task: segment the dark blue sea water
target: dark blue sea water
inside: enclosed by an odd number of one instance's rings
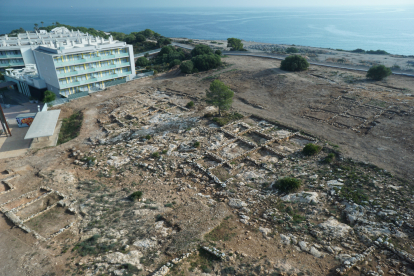
[[[261,42],[302,45],[349,50],[359,48],[367,50],[375,50],[380,49],[397,54],[414,55],[414,7],[358,8],[271,8],[264,9],[206,8],[167,9],[143,8],[120,8],[116,9],[100,8],[72,8],[52,9],[37,7],[27,7],[12,8],[3,6],[0,10],[0,33],[7,33],[14,29],[21,27],[32,30],[35,23],[43,21],[48,25],[55,21],[75,26],[84,26],[106,31],[118,31],[127,33],[149,28],[165,36],[174,37],[183,37],[203,39],[225,39],[232,37]]]

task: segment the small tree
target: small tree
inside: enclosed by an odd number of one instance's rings
[[[387,77],[391,75],[392,73],[391,69],[383,65],[375,65],[377,66],[372,66],[368,71],[366,77],[377,81],[382,80]]]
[[[139,57],[136,62],[136,66],[143,67],[147,66],[148,64],[148,59],[145,57]]]
[[[146,41],[146,39],[144,35],[140,34],[139,33],[136,37],[136,41],[138,42],[142,42]]]
[[[219,111],[219,115],[221,116],[221,111],[230,109],[233,100],[234,92],[227,86],[222,82],[219,80],[214,80],[210,85],[210,89],[206,91],[206,97],[207,97],[206,101],[207,103],[212,105],[218,107]]]
[[[44,27],[44,22],[43,21],[39,22],[43,25],[41,26]]]
[[[192,57],[199,56],[197,55],[213,54],[213,52],[212,50],[209,46],[200,44],[200,45],[195,46],[195,47],[191,52]]]
[[[47,90],[44,93],[44,97],[43,101],[44,103],[48,103],[54,101],[56,98],[56,94],[51,91]]]
[[[181,72],[188,74],[191,74],[193,70],[194,66],[192,61],[190,60],[186,61],[185,61],[181,63],[180,68]]]
[[[294,55],[287,57],[281,62],[281,66],[280,68],[285,71],[303,71],[308,69],[309,65],[308,61],[303,57],[298,55]]]
[[[231,47],[231,51],[238,51],[243,50],[243,45],[240,39],[234,38],[229,38],[227,39],[228,43],[227,47]]]
[[[215,53],[216,55],[221,56],[222,52],[221,50],[216,50]]]

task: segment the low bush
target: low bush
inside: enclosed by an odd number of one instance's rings
[[[152,157],[155,158],[159,158],[160,156],[159,152],[154,152],[153,154],[152,152]]]
[[[324,162],[325,163],[330,164],[334,162],[336,158],[336,155],[334,153],[330,153],[325,157]]]
[[[281,62],[281,66],[280,68],[285,71],[290,71],[294,72],[295,71],[304,71],[308,69],[309,68],[309,64],[307,60],[303,57],[299,55],[294,55],[287,57]]]
[[[187,103],[186,107],[189,108],[193,108],[195,104],[193,103],[195,102],[191,101]]]
[[[232,113],[230,113],[226,114],[221,117],[214,117],[213,120],[215,122],[220,126],[223,126],[229,123],[240,119],[244,117],[243,115],[236,112]]]
[[[221,56],[222,55],[222,51],[220,50],[216,50],[215,53],[216,55]]]
[[[150,135],[146,135],[145,138],[146,140],[150,140],[151,138],[151,136]]]
[[[372,66],[368,71],[366,77],[370,79],[377,80],[377,81],[382,80],[387,77],[391,75],[392,73],[391,69],[383,65],[375,65],[377,66]]]
[[[285,51],[288,53],[298,53],[299,52],[298,48],[294,47],[288,47]]]
[[[128,197],[132,200],[135,201],[136,201],[141,199],[143,194],[143,192],[141,191],[137,191],[133,193]]]
[[[301,180],[294,178],[289,177],[285,177],[285,178],[279,180],[277,183],[275,187],[281,191],[281,192],[288,193],[296,191],[300,188],[302,184]]]
[[[201,142],[197,141],[195,143],[194,141],[193,147],[197,148],[200,147],[200,143]]]
[[[307,156],[311,156],[316,154],[320,152],[322,148],[321,146],[310,143],[303,148],[302,152]]]

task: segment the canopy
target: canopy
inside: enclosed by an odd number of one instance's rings
[[[24,139],[31,139],[41,137],[53,136],[56,127],[60,112],[60,110],[52,110],[50,111],[38,112],[35,117]]]

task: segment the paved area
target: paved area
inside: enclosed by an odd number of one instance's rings
[[[4,134],[0,136],[0,159],[9,158],[24,155],[27,151],[30,146],[32,139],[24,140],[24,136],[25,136],[29,128],[27,127],[19,128],[16,122],[10,121],[9,126],[12,136],[7,138]]]
[[[34,113],[38,111],[38,104],[33,104],[29,102],[26,102],[19,105],[14,105],[6,109],[2,104],[3,111],[5,116],[9,123],[9,127],[12,134],[11,138],[4,135],[5,134],[0,135],[0,159],[9,158],[24,155],[30,147],[32,139],[25,140],[24,138],[29,128],[27,127],[19,128],[15,119],[17,115],[24,113]]]

